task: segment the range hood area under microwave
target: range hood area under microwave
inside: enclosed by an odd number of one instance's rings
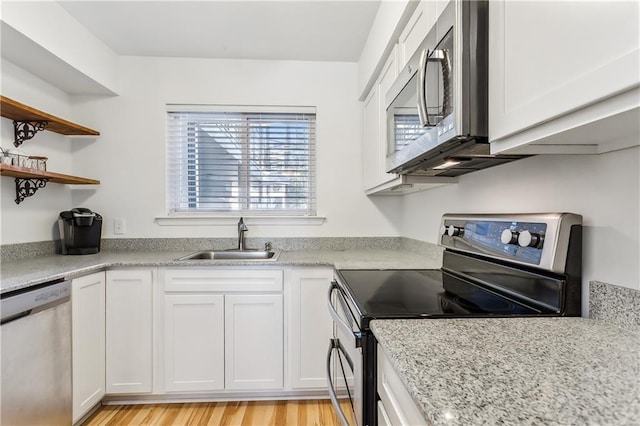
[[[386,96],[387,116],[387,143],[386,168],[389,173],[439,177],[453,177],[526,157],[522,155],[491,155],[488,135],[488,1],[451,0],[417,50],[403,69]]]

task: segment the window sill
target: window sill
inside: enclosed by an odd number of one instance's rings
[[[189,215],[172,215],[170,216],[160,216],[155,218],[156,222],[161,226],[221,226],[236,225],[241,215],[235,216],[211,216]],[[327,218],[318,216],[243,216],[244,222],[248,225],[273,226],[321,226]]]

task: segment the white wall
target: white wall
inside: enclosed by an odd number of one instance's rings
[[[409,195],[403,198],[403,216],[401,222],[401,235],[431,242],[437,242],[440,216],[445,213],[526,212],[571,212],[583,215],[583,283],[586,292],[588,281],[597,280],[640,290],[640,146],[597,156],[537,156],[460,177],[460,182],[455,185]]]
[[[165,124],[167,103],[191,104],[308,105],[317,107],[318,214],[328,219],[320,226],[251,226],[248,236],[398,236],[398,231],[393,225],[399,223],[400,207],[397,200],[369,200],[362,191],[361,167],[362,109],[358,99],[358,69],[356,63],[338,63],[123,57],[120,64],[119,98],[73,98],[73,110],[78,119],[102,133],[96,143],[73,146],[74,174],[100,179],[103,184],[96,190],[74,190],[73,203],[91,208],[104,216],[103,237],[226,237],[236,235],[236,226],[160,226],[155,221],[156,217],[166,215],[165,198]],[[117,217],[126,219],[127,233],[122,236],[113,234],[113,219]]]
[[[15,184],[13,178],[3,177],[1,181],[1,227],[0,242],[4,244],[51,240],[59,212],[71,208],[71,189],[67,186],[51,183],[44,188],[38,190],[34,196],[27,198],[19,205],[15,204]],[[70,120],[69,99],[67,94],[37,78],[8,61],[1,60],[1,76],[0,93],[7,97],[57,116]],[[57,172],[71,174],[72,170],[70,151],[72,143],[81,143],[51,132],[46,131],[37,133],[33,139],[24,142],[19,149],[30,155],[48,156],[48,169]],[[3,149],[13,149],[14,133],[12,120],[3,118],[0,122],[1,145]]]
[[[359,91],[360,99],[364,101],[365,97],[370,90],[382,68],[393,46],[389,40],[397,40],[400,32],[411,15],[416,8],[418,3],[404,0],[395,0],[393,1],[382,1],[377,12],[376,16],[369,33],[366,43],[361,53],[358,64],[359,70]]]
[[[84,80],[82,83],[85,88],[92,88],[97,91],[92,93],[117,93],[117,55],[99,39],[77,21],[55,1],[2,1],[1,16],[3,35],[10,38],[12,45],[4,46],[7,51],[3,51],[3,57],[8,58],[25,67],[29,64],[35,74],[40,76],[43,80],[63,83],[66,87],[70,76],[75,81]]]

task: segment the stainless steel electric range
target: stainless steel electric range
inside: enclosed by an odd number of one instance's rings
[[[329,292],[328,307],[334,322],[334,336],[331,340],[327,358],[327,374],[333,406],[344,425],[377,425],[376,362],[376,341],[369,327],[370,320],[377,319],[420,318],[428,319],[449,318],[581,316],[581,302],[582,216],[568,213],[549,214],[447,214],[442,217],[440,243],[445,248],[442,268],[438,270],[339,270]],[[343,410],[340,403],[342,398],[349,402],[341,404],[351,408]]]

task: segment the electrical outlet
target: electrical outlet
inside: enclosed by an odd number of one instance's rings
[[[114,231],[113,229],[114,234],[125,234],[126,232],[126,222],[124,218],[115,218],[113,223],[114,225]]]

